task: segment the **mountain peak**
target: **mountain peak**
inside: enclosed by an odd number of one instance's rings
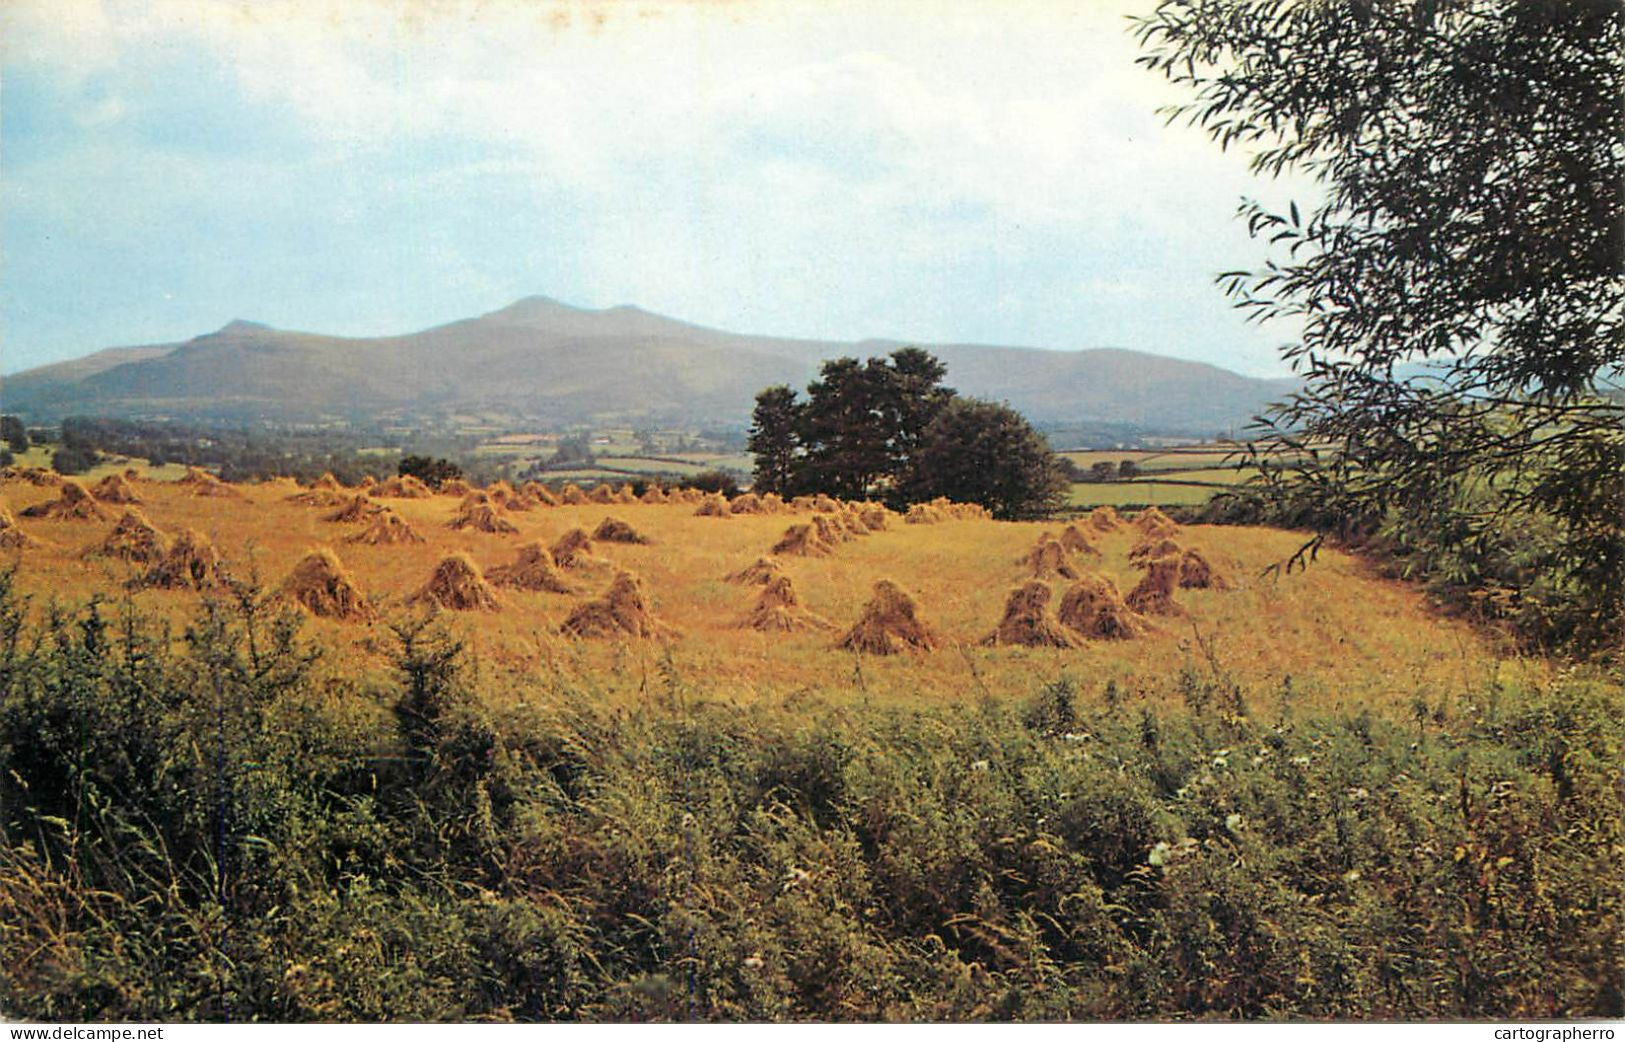
[[[214,333],[205,335],[212,336],[226,336],[259,333],[270,331],[274,328],[264,323],[241,319],[233,319]]]
[[[582,310],[544,295],[530,295],[521,298],[503,308],[481,315],[482,319],[509,324],[527,324],[563,315],[579,314]]]
[[[805,383],[824,359],[896,349],[903,341],[838,342],[751,336],[707,328],[626,304],[604,308],[579,308],[544,296],[527,296],[489,314],[413,333],[379,338],[335,337],[281,330],[239,319],[183,344],[159,345],[5,381],[6,410],[41,415],[250,415],[263,418],[411,415],[420,410],[489,413],[507,423],[556,427],[590,421],[695,426],[745,423],[755,394],[765,385]],[[1207,433],[1240,424],[1294,384],[1255,380],[1189,362],[1113,350],[1063,352],[969,344],[921,344],[947,365],[949,383],[967,395],[1007,401],[1034,420],[1125,425],[1159,433]]]

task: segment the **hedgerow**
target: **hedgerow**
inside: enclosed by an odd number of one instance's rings
[[[451,635],[429,620],[401,624],[396,678],[347,678],[251,590],[205,606],[183,634],[171,634],[121,603],[50,611],[21,601],[0,579],[0,1004],[10,1017],[56,1020],[904,1020],[1186,1018],[1538,1018],[1622,1013],[1621,700],[1616,677],[1572,674],[1547,689],[1441,693],[1406,719],[1304,710],[1285,694],[1237,691],[1221,678],[1184,674],[1185,707],[1170,711],[1068,680],[1045,687],[1026,706],[993,702],[939,707],[719,705],[673,695],[634,708],[479,688]]]

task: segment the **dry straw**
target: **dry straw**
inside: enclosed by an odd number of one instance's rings
[[[1093,509],[1088,517],[1088,525],[1097,532],[1108,533],[1117,531],[1122,526],[1122,520],[1114,508],[1108,505],[1103,505]]]
[[[139,510],[132,507],[124,512],[113,529],[103,541],[92,550],[93,555],[113,558],[150,566],[162,559],[169,548],[169,540]]]
[[[324,548],[313,549],[298,562],[280,587],[279,594],[318,616],[342,621],[367,622],[375,620],[378,615],[332,549]]]
[[[1104,576],[1090,574],[1082,577],[1064,593],[1057,612],[1058,620],[1087,639],[1131,640],[1147,631],[1144,621],[1128,607],[1115,584]]]
[[[780,575],[784,574],[778,561],[772,557],[762,556],[746,567],[725,577],[725,581],[739,585],[764,585]]]
[[[94,498],[80,481],[68,477],[62,483],[58,498],[23,510],[20,516],[34,518],[45,518],[59,520],[106,520],[108,515],[97,503]]]
[[[533,541],[520,545],[514,563],[489,569],[487,577],[492,585],[525,590],[561,593],[575,593],[576,589],[559,570],[552,554],[541,541]]]
[[[1067,551],[1091,556],[1100,556],[1100,550],[1096,547],[1083,530],[1075,524],[1068,524],[1061,533],[1059,541]]]
[[[380,484],[374,494],[381,497],[398,498],[430,498],[433,494],[432,490],[415,476],[406,475],[392,478]]]
[[[741,623],[741,627],[770,632],[793,632],[807,630],[828,630],[834,627],[829,621],[803,607],[800,603],[789,575],[779,574],[766,582],[753,608]]]
[[[1144,539],[1130,551],[1129,558],[1131,562],[1142,566],[1152,560],[1167,556],[1179,556],[1184,549],[1174,540],[1165,536]]]
[[[407,521],[391,510],[385,508],[375,516],[366,529],[347,538],[347,542],[370,545],[395,545],[420,544],[426,541]]]
[[[1041,579],[1077,579],[1078,574],[1068,561],[1065,548],[1054,536],[1046,533],[1020,562],[1029,568],[1034,578]]]
[[[641,581],[635,574],[625,570],[618,572],[604,597],[578,605],[560,626],[563,633],[580,638],[624,637],[643,638],[661,638],[675,635],[675,630],[654,618],[648,596]]]
[[[837,643],[836,647],[861,653],[888,655],[908,650],[933,650],[940,645],[940,638],[930,626],[920,619],[917,605],[913,599],[892,581],[883,579],[876,583],[871,600],[865,606],[857,622]]]
[[[849,529],[838,521],[834,515],[816,513],[811,517],[811,522],[820,540],[831,546],[835,546],[852,539],[853,535]]]
[[[870,528],[865,522],[860,511],[853,507],[846,507],[837,516],[838,522],[850,533],[857,536],[862,536],[870,534]]]
[[[386,508],[372,501],[364,494],[357,494],[350,499],[337,511],[324,517],[325,521],[347,523],[364,522],[384,512]]]
[[[539,506],[554,507],[559,506],[559,499],[547,486],[535,480],[526,482],[521,488],[521,493]]]
[[[103,503],[125,505],[138,504],[143,502],[124,474],[109,474],[96,485],[92,492],[95,498]]]
[[[1007,645],[1068,648],[1077,646],[1080,641],[1052,616],[1049,607],[1053,591],[1043,582],[1034,579],[1011,591],[1007,599],[1003,617],[997,627],[982,643],[988,645]]]
[[[719,493],[713,493],[704,497],[695,511],[695,516],[719,517],[726,518],[731,516],[728,500]]]
[[[1194,549],[1186,549],[1180,557],[1179,584],[1180,588],[1228,590],[1231,584],[1225,577],[1215,570],[1209,561]]]
[[[1152,506],[1140,512],[1133,521],[1133,527],[1143,535],[1149,537],[1171,536],[1179,532],[1180,526],[1156,507]]]
[[[4,503],[0,503],[0,548],[11,549],[20,549],[40,545],[40,540],[26,533],[19,527],[15,518]]]
[[[439,562],[428,582],[408,598],[410,603],[426,604],[453,611],[497,611],[500,607],[500,601],[471,558],[462,552],[446,556]]]
[[[605,517],[593,532],[591,538],[600,541],[633,544],[647,544],[651,541],[625,521],[612,517]]]
[[[939,497],[928,502],[912,504],[903,518],[906,524],[932,524],[960,520],[985,520],[991,518],[991,514],[983,507],[977,504],[955,503],[944,497]]]
[[[1178,585],[1180,570],[1180,557],[1169,556],[1149,560],[1146,564],[1146,573],[1125,599],[1125,603],[1133,610],[1146,614],[1174,615],[1183,614],[1182,610],[1173,600],[1173,592]]]
[[[891,514],[883,505],[876,503],[862,503],[857,508],[858,515],[867,529],[872,532],[886,531],[890,526]]]
[[[223,560],[218,551],[205,535],[193,529],[183,529],[173,540],[168,550],[134,585],[159,588],[203,590],[220,584],[226,578]]]
[[[477,531],[496,534],[515,534],[520,530],[505,517],[499,506],[484,491],[466,495],[457,513],[448,524],[452,529]]]
[[[833,553],[833,549],[818,533],[811,523],[801,523],[789,526],[770,552],[777,555],[819,557],[828,556]]]
[[[325,473],[307,489],[289,496],[288,501],[308,506],[335,507],[344,505],[349,499],[344,489],[330,473]]]
[[[6,473],[9,477],[23,480],[37,487],[56,487],[62,485],[63,476],[53,471],[35,467],[8,468]]]
[[[592,540],[584,528],[576,527],[568,531],[555,542],[551,549],[552,556],[557,565],[564,568],[580,568],[601,565],[605,563],[602,559],[592,555]]]

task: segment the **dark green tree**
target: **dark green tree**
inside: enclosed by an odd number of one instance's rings
[[[917,502],[943,496],[955,501],[981,504],[1002,520],[1038,517],[1060,506],[1069,484],[1058,459],[1045,440],[1020,414],[1006,405],[969,398],[955,398],[943,407],[920,436],[914,460],[899,484],[903,500]]]
[[[679,483],[679,487],[696,489],[708,493],[717,493],[729,498],[736,496],[740,493],[738,477],[733,473],[726,470],[713,469],[704,471],[684,477]]]
[[[928,351],[915,347],[906,347],[892,352],[889,365],[876,372],[876,378],[887,391],[881,395],[882,407],[887,412],[883,419],[890,429],[891,470],[900,475],[909,467],[919,438],[947,402],[955,396],[955,391],[942,385],[947,367]],[[872,359],[869,367],[876,367]]]
[[[794,485],[796,491],[819,491],[856,500],[895,485],[912,457],[918,438],[954,392],[940,385],[946,370],[931,354],[916,348],[901,348],[888,358],[871,358],[865,362],[845,357],[824,362],[818,380],[809,385],[807,399],[801,410],[800,439],[804,454]]]
[[[1292,3],[1287,0],[1168,0],[1136,25],[1146,66],[1189,90],[1193,99],[1169,113],[1204,128],[1220,146],[1245,148],[1257,173],[1297,172],[1319,182],[1306,208],[1243,204],[1248,229],[1273,247],[1263,269],[1220,275],[1223,288],[1257,321],[1286,318],[1303,331],[1286,352],[1305,388],[1268,417],[1258,457],[1275,496],[1314,502],[1338,527],[1376,534],[1415,567],[1550,625],[1553,634],[1618,646],[1625,617],[1625,412],[1615,395],[1625,353],[1625,9],[1617,0],[1413,0]],[[1526,532],[1548,532],[1532,547]]]
[[[843,498],[864,499],[878,480],[891,472],[891,432],[888,421],[889,381],[877,378],[884,363],[873,359],[868,366],[854,358],[840,358],[823,362],[819,379],[808,386],[800,437],[806,454],[796,479],[796,492],[820,491]]]
[[[786,385],[775,385],[765,389],[757,395],[747,446],[755,459],[752,481],[753,490],[758,493],[772,492],[783,494],[791,491],[794,483],[800,443],[798,431],[801,422],[800,409],[795,391]]]
[[[399,462],[397,471],[399,475],[416,477],[432,488],[439,488],[442,483],[464,476],[460,467],[443,458],[433,458],[422,455],[409,455],[402,458]]]
[[[76,445],[66,446],[55,451],[52,456],[52,468],[60,474],[69,475],[82,474],[97,465],[100,456],[95,450]]]
[[[19,417],[11,415],[0,416],[0,441],[4,441],[13,452],[26,452],[29,448],[31,443],[24,424]]]
[[[594,462],[589,436],[585,433],[561,438],[548,462],[549,466],[558,467],[580,465],[588,465]]]

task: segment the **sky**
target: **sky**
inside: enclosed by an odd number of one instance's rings
[[[1218,271],[1259,265],[1265,253],[1233,216],[1243,196],[1283,202],[1308,186],[1257,179],[1196,129],[1167,125],[1157,109],[1182,95],[1139,65],[1127,18],[1154,0],[794,0],[567,2],[540,0],[7,0],[0,8],[0,372],[12,372],[110,346],[181,341],[241,318],[294,329],[360,337],[405,332],[488,312],[535,293],[587,308],[626,304],[735,332],[848,340],[871,337],[1057,348],[1122,347],[1205,361],[1254,375],[1284,375],[1278,349],[1292,331],[1246,324],[1213,283]]]

